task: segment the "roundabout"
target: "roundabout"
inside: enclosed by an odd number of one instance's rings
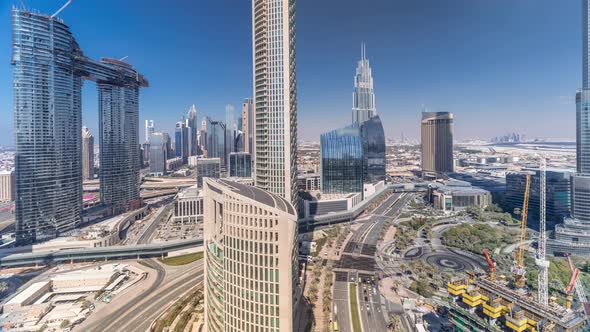
[[[460,272],[473,270],[480,264],[474,264],[471,259],[449,252],[442,252],[440,253],[433,253],[426,255],[423,259],[426,263],[439,269],[440,270],[451,270],[454,272]]]

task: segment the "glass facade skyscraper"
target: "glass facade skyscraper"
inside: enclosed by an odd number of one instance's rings
[[[385,155],[386,151],[385,140],[385,136],[383,126],[379,116],[375,115],[362,123],[361,128],[363,143],[364,156],[365,160],[364,167],[364,182],[374,182],[384,180],[386,175],[386,159]]]
[[[208,123],[207,128],[207,158],[220,158],[222,166],[224,169],[227,164],[227,154],[226,150],[227,146],[226,141],[226,126],[223,122],[219,121],[215,121],[208,117],[207,119]]]
[[[149,165],[149,170],[151,174],[161,176],[166,174],[166,162],[167,158],[166,154],[167,152],[163,133],[159,132],[155,132],[151,134],[150,144]]]
[[[379,117],[375,115],[362,123],[331,131],[321,135],[320,146],[321,161],[320,159],[321,189],[323,193],[338,194],[357,192],[363,192],[363,184],[384,180],[386,174],[385,137],[383,127]]]
[[[356,125],[346,127],[334,130],[321,135],[320,144],[320,151],[321,157],[320,164],[321,180],[320,184],[322,193],[333,194],[340,194],[358,192],[363,192],[365,156],[363,149],[363,140],[360,126]]]
[[[260,188],[283,197],[297,208],[299,201],[296,181],[297,165],[297,127],[296,50],[295,0],[252,0],[253,66],[254,141],[255,183]]]
[[[90,132],[87,127],[83,127],[82,132],[82,161],[83,171],[82,171],[84,179],[94,179],[94,137]]]
[[[82,206],[81,99],[82,78],[97,82],[99,101],[101,163],[101,196],[104,203],[123,190],[122,196],[132,199],[139,198],[139,184],[129,185],[128,176],[133,176],[136,183],[139,179],[138,118],[138,87],[148,85],[147,81],[128,64],[112,59],[93,60],[84,56],[69,28],[58,18],[14,8],[12,12],[13,51],[12,60],[14,71],[14,118],[16,153],[16,238],[19,243],[32,242],[53,237],[78,226]],[[117,164],[108,162],[115,159]]]
[[[193,156],[197,155],[199,153],[198,134],[198,130],[197,111],[196,107],[193,103],[187,115],[187,125],[189,129],[190,141],[190,155]]]
[[[352,123],[360,124],[376,115],[375,101],[374,88],[373,84],[372,71],[365,53],[365,47],[364,43],[361,47],[361,60],[359,60],[354,81],[355,80],[353,96]]]
[[[512,214],[516,208],[521,209],[523,203],[527,174],[531,175],[530,194],[529,208],[527,226],[535,230],[539,231],[540,207],[540,175],[538,170],[533,171],[519,172],[514,172],[506,174],[506,194],[504,200],[504,210]],[[554,229],[556,224],[563,222],[565,218],[570,216],[571,210],[571,173],[566,171],[552,171],[548,170],[546,173],[546,227],[548,231]]]
[[[12,12],[12,28],[13,48],[12,59],[14,78],[14,122],[16,151],[15,162],[16,190],[16,240],[20,243],[34,241],[54,237],[61,232],[75,228],[81,220],[82,196],[81,131],[81,77],[76,74],[75,56],[81,53],[69,27],[60,19],[15,9]]]
[[[180,157],[185,165],[188,161],[188,158],[190,149],[189,144],[189,131],[186,125],[186,121],[180,121],[176,123],[175,132],[175,153],[176,157]]]
[[[99,100],[100,152],[100,190],[102,203],[110,209],[112,213],[119,213],[138,206],[140,202],[139,187],[140,154],[138,133],[139,129],[139,87],[148,85],[147,81],[130,65],[118,60],[103,58],[98,69],[108,75],[97,82]],[[111,72],[117,73],[115,77],[111,76]]]

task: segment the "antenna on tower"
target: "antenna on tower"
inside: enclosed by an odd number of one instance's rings
[[[123,61],[127,58],[129,57],[127,56],[123,56],[125,57],[120,58],[119,61]]]
[[[56,16],[68,6],[72,1],[73,0],[68,0],[61,8],[52,15],[51,14],[51,18],[54,18]]]
[[[363,41],[361,44],[361,59],[364,60],[366,59],[366,45]]]

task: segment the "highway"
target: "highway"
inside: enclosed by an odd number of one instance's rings
[[[4,256],[0,255],[0,267],[28,266],[36,264],[45,264],[65,262],[107,260],[116,258],[121,259],[132,258],[159,257],[171,251],[199,247],[203,243],[202,239],[189,239],[187,240],[181,240],[158,243],[122,246],[99,247],[91,248],[51,251],[20,253],[8,254]]]
[[[202,260],[194,263],[188,268],[182,269],[177,269],[173,272],[168,272],[156,260],[148,260],[149,264],[157,270],[157,278],[155,283],[146,291],[137,296],[125,304],[120,308],[114,308],[117,313],[88,326],[81,326],[81,330],[94,331],[134,331],[143,332],[149,330],[150,325],[162,314],[166,311],[169,306],[186,294],[195,287],[199,286],[203,280],[203,264]]]
[[[386,224],[397,216],[413,195],[408,193],[395,193],[384,201],[355,232],[345,247],[340,259],[335,265],[335,272],[336,278],[334,292],[334,303],[338,310],[336,317],[341,331],[352,331],[350,316],[348,286],[350,282],[357,282],[357,297],[359,304],[360,317],[363,331],[386,331],[389,323],[388,309],[376,283],[376,273],[379,269],[375,260],[377,245]]]

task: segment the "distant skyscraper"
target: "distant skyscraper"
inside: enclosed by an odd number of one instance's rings
[[[82,171],[84,179],[94,179],[94,138],[90,132],[87,127],[83,127],[82,132],[82,163],[83,171]]]
[[[229,154],[229,177],[252,177],[252,165],[251,154],[244,152],[233,152]]]
[[[222,164],[222,168],[226,170],[227,161],[226,126],[224,122],[212,120],[209,116],[207,119],[208,123],[207,128],[207,158],[220,158]]]
[[[422,168],[423,176],[432,177],[438,177],[446,173],[453,172],[453,114],[448,112],[422,112],[421,130]]]
[[[153,132],[154,134],[154,121],[152,120],[145,120],[145,142],[150,142],[150,137]]]
[[[333,194],[341,194],[357,192],[363,192],[364,174],[364,163],[365,157],[363,151],[363,143],[360,125],[354,125],[331,131],[321,135],[320,144],[320,151],[321,155],[320,164],[320,168],[321,180],[320,185],[322,193]]]
[[[297,284],[299,279],[297,229],[297,213],[292,205],[281,197],[254,187],[220,179],[207,179],[204,185],[204,227],[205,273],[204,282],[205,306],[204,330],[211,332],[236,331],[298,331],[297,320],[298,299],[301,293]]]
[[[200,149],[203,156],[207,157],[207,120],[204,118],[201,123],[201,128],[199,134],[199,139]]]
[[[297,207],[298,201],[296,176],[297,164],[297,136],[296,65],[295,0],[257,0],[252,2],[253,48],[253,96],[255,127],[254,160],[255,182],[258,187],[281,196]]]
[[[198,130],[197,111],[196,107],[193,103],[187,115],[187,123],[190,130],[190,155],[193,156],[197,155],[199,150],[198,137]]]
[[[228,156],[231,152],[235,152],[235,141],[237,132],[237,128],[235,120],[234,113],[235,109],[233,105],[228,104],[225,108],[226,118],[226,123],[225,121],[226,127],[226,153]]]
[[[254,110],[253,101],[250,97],[244,100],[242,107],[242,127],[244,146],[244,150],[242,151],[252,154],[253,152],[253,145],[254,123],[253,114]]]
[[[352,122],[359,124],[367,120],[376,114],[374,89],[373,84],[372,71],[365,53],[365,47],[364,43],[361,47],[361,59],[358,63],[355,78],[355,87],[353,95]]]
[[[171,138],[169,134],[165,132],[162,132],[163,145],[165,146],[166,152],[166,158],[169,159],[174,157],[174,151],[172,147],[172,143]]]
[[[176,157],[180,157],[185,165],[188,162],[189,150],[189,130],[186,125],[186,121],[180,121],[176,123],[175,134],[175,149]]]
[[[157,132],[151,133],[149,160],[149,169],[150,173],[154,175],[161,176],[166,174],[166,169],[167,151],[164,139],[163,133]]]

